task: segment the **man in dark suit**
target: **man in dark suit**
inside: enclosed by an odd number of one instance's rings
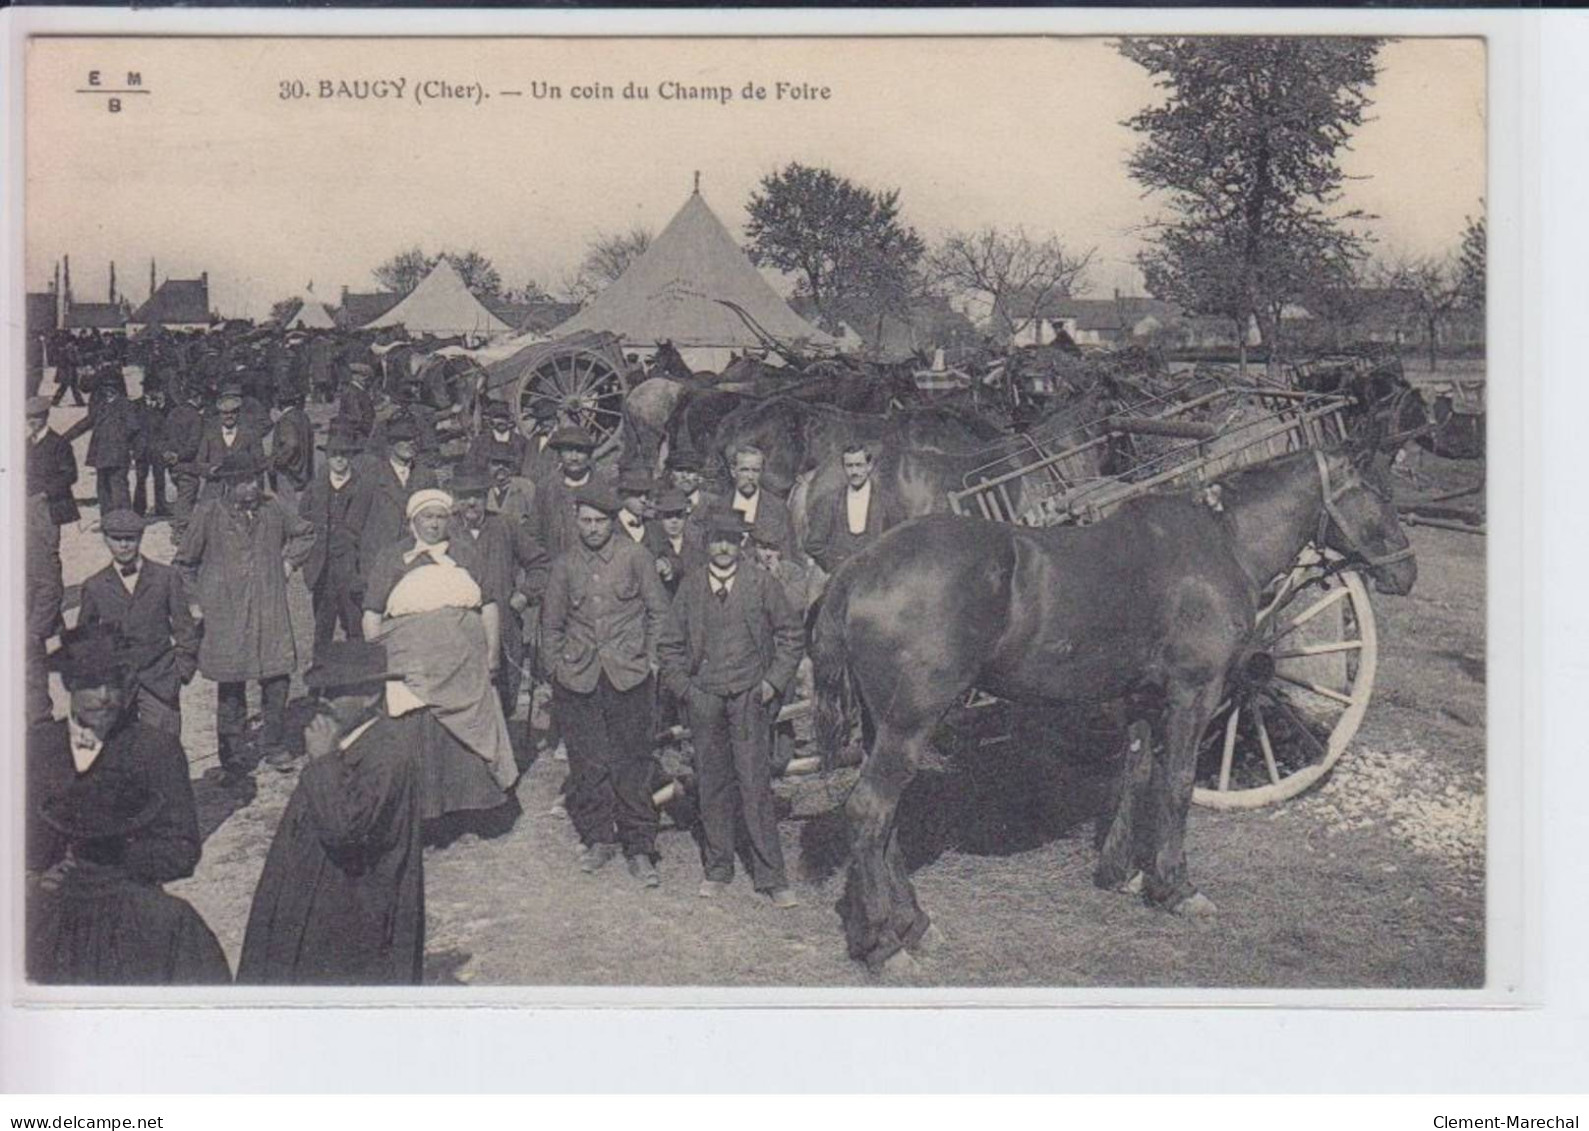
[[[530,459],[530,440],[514,427],[512,410],[506,402],[492,399],[486,402],[482,412],[484,426],[478,435],[471,440],[465,457],[465,461],[485,466],[494,447],[507,446],[512,475],[521,476]]]
[[[369,515],[372,497],[353,457],[363,449],[363,440],[345,421],[335,420],[325,443],[326,466],[310,483],[298,501],[299,515],[314,525],[316,539],[303,568],[304,581],[310,590],[315,618],[315,654],[332,639],[339,622],[347,639],[361,640],[363,582],[360,570],[360,545]]]
[[[205,387],[197,378],[190,378],[182,387],[179,401],[167,413],[160,439],[158,458],[170,473],[176,496],[173,505],[171,520],[171,533],[174,541],[179,542],[198,500],[203,472],[196,463],[205,425],[203,410],[206,399]]]
[[[205,420],[194,462],[205,481],[200,497],[204,499],[219,498],[223,492],[223,483],[213,475],[215,469],[232,456],[232,461],[264,465],[263,434],[244,420],[244,395],[240,385],[234,383],[223,386],[216,402],[216,416]]]
[[[747,445],[735,451],[733,459],[734,492],[729,502],[729,508],[741,515],[748,527],[769,532],[784,553],[793,553],[795,546],[793,523],[786,504],[780,499],[760,487],[765,455],[759,448]]]
[[[69,442],[49,428],[50,400],[36,395],[25,403],[27,430],[25,473],[27,494],[25,560],[27,630],[25,672],[27,720],[30,726],[47,722],[53,717],[45,662],[45,642],[60,631],[64,589],[59,526],[77,521],[79,514],[72,492],[79,471]]]
[[[85,462],[95,470],[97,499],[101,515],[130,506],[128,478],[133,456],[140,439],[138,413],[126,396],[125,386],[119,370],[107,370],[100,377],[91,396],[88,412],[84,418],[66,432],[64,438],[69,442],[86,432],[91,434]]]
[[[304,409],[305,396],[301,388],[288,386],[277,391],[277,403],[281,411],[273,428],[270,460],[272,491],[288,509],[297,509],[299,495],[307,488],[314,474],[314,428]]]
[[[60,405],[68,390],[72,395],[75,406],[82,407],[85,403],[78,384],[78,369],[79,357],[77,345],[69,333],[63,332],[58,339],[58,347],[55,351],[55,373],[56,389],[51,405],[56,406]]]
[[[846,487],[825,499],[815,501],[811,511],[805,547],[808,556],[829,574],[888,529],[904,520],[902,510],[890,500],[885,499],[873,476],[874,462],[872,454],[864,445],[856,444],[846,449],[841,455],[846,481]]]
[[[799,905],[787,882],[771,787],[769,726],[800,662],[803,645],[802,623],[778,584],[765,572],[741,563],[742,543],[749,528],[733,511],[716,513],[710,523],[708,568],[684,577],[658,640],[657,653],[662,681],[686,706],[695,748],[705,878],[698,894],[711,899],[727,888],[733,877],[737,826],[742,828],[754,886],[782,909]]]
[[[139,722],[129,709],[130,662],[126,642],[112,626],[103,623],[62,633],[62,645],[50,658],[50,665],[60,673],[70,697],[68,717],[29,729],[26,748],[29,822],[26,831],[26,867],[29,872],[58,880],[74,866],[64,834],[34,816],[46,800],[64,793],[74,783],[98,777],[128,775],[166,800],[160,816],[134,835],[124,861],[129,875],[156,885],[192,875],[200,856],[201,843],[187,759],[177,737]]]
[[[655,557],[659,576],[670,596],[675,595],[683,576],[704,566],[707,558],[705,526],[689,522],[690,506],[684,493],[673,487],[659,493],[653,505],[657,516],[647,525],[645,545]]]
[[[349,365],[348,378],[341,391],[338,401],[337,416],[346,421],[354,431],[362,437],[368,437],[373,430],[375,423],[375,409],[373,397],[367,386],[373,375],[373,367],[361,361]]]
[[[532,532],[554,560],[580,541],[575,514],[574,495],[576,491],[595,482],[592,457],[596,444],[594,438],[585,430],[576,425],[564,425],[553,432],[548,445],[559,455],[561,472],[547,478],[537,485]]]
[[[374,562],[386,546],[407,534],[406,508],[410,496],[417,491],[437,488],[438,480],[433,470],[418,463],[417,429],[411,418],[397,417],[388,423],[385,432],[386,450],[378,453],[367,450],[357,467],[372,494],[368,517],[361,532],[360,551],[360,575],[367,577]]]
[[[699,527],[703,535],[709,514],[726,506],[726,500],[703,487],[702,463],[699,457],[689,452],[680,452],[669,457],[668,465],[673,484],[683,493],[689,506],[688,519],[691,525]]]
[[[82,586],[78,625],[84,627],[103,622],[113,625],[127,641],[135,682],[131,706],[142,724],[181,737],[180,688],[191,680],[197,666],[198,630],[191,613],[186,586],[177,570],[140,554],[145,520],[130,510],[114,511],[101,520],[101,532],[113,562],[88,578]]]
[[[164,387],[157,378],[146,376],[141,398],[132,403],[138,417],[139,442],[134,457],[132,508],[138,515],[153,514],[156,518],[170,515],[166,500],[166,465],[163,459],[167,413]]]

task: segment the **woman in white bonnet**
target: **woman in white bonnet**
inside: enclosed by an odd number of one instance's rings
[[[386,646],[391,670],[402,673],[402,680],[388,683],[387,709],[394,717],[425,708],[436,725],[427,727],[421,786],[421,818],[429,819],[460,811],[493,809],[506,802],[518,772],[491,673],[499,659],[499,602],[506,598],[485,588],[486,571],[473,542],[448,538],[454,500],[444,491],[425,488],[410,496],[405,512],[412,537],[397,540],[379,553],[371,569],[364,598],[363,633]]]

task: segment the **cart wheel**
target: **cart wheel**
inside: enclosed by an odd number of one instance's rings
[[[518,415],[525,432],[534,426],[532,407],[536,402],[552,401],[556,406],[558,420],[582,425],[597,441],[596,456],[602,455],[619,442],[623,403],[628,391],[626,375],[600,353],[583,349],[552,354],[523,376],[518,387]]]
[[[1194,802],[1216,809],[1253,809],[1289,799],[1324,779],[1357,732],[1369,704],[1377,667],[1377,629],[1369,593],[1359,574],[1350,571],[1323,577],[1326,560],[1310,550],[1275,587],[1258,618],[1258,644],[1241,673],[1233,679],[1203,738]]]

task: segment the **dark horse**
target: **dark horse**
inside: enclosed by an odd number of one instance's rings
[[[1361,453],[1297,451],[1222,479],[1219,489],[1142,497],[1090,527],[1028,528],[950,516],[926,516],[895,528],[839,569],[812,615],[811,648],[817,689],[816,738],[827,759],[836,752],[844,725],[841,691],[848,670],[875,726],[875,738],[846,806],[853,852],[842,908],[850,954],[875,969],[903,948],[915,948],[930,925],[907,876],[896,832],[897,805],[943,715],[973,687],[1018,702],[1137,705],[1153,720],[1157,742],[1139,740],[1128,753],[1095,879],[1103,887],[1120,887],[1140,869],[1148,901],[1173,910],[1204,912],[1214,908],[1188,881],[1183,842],[1200,741],[1231,673],[1247,660],[1263,590],[1310,542],[1327,544],[1369,568],[1382,592],[1405,594],[1416,581],[1416,560],[1396,517],[1383,470],[1366,447]]]

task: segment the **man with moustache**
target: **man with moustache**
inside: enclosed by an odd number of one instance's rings
[[[795,543],[792,519],[785,502],[761,489],[761,478],[766,456],[759,448],[748,445],[735,451],[733,462],[734,491],[728,507],[742,516],[747,526],[770,535],[784,552],[792,552]]]
[[[532,532],[554,560],[581,540],[575,519],[574,494],[594,481],[593,458],[596,442],[587,431],[576,425],[564,425],[551,434],[548,445],[559,457],[561,471],[538,484]]]
[[[413,493],[438,487],[435,471],[418,463],[417,427],[411,418],[399,417],[389,421],[385,431],[386,449],[383,453],[367,451],[359,470],[372,494],[369,515],[362,533],[360,550],[361,574],[366,577],[384,548],[408,534],[407,503]]]
[[[870,451],[863,444],[852,444],[841,455],[846,484],[845,488],[812,508],[805,546],[808,556],[830,576],[843,563],[905,518],[899,508],[883,498],[873,476],[874,461]]]
[[[232,457],[229,466],[241,466],[240,462],[264,464],[263,436],[244,419],[244,396],[241,384],[231,383],[222,387],[215,406],[215,417],[205,420],[194,461],[205,481],[199,498],[206,500],[218,498],[224,493],[224,482],[213,477],[212,472]]]

